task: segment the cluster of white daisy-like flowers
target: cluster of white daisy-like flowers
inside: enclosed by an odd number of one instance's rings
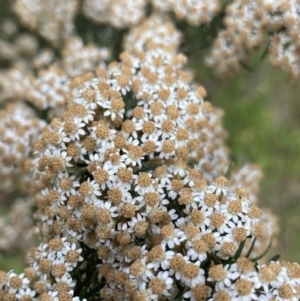
[[[1,18],[0,25],[0,60],[12,62],[12,63],[18,60],[23,59],[27,59],[33,57],[37,53],[39,45],[37,38],[33,34],[27,33],[19,33],[19,28],[17,23],[14,19],[10,18]]]
[[[79,2],[75,0],[62,1],[58,0],[47,1],[43,0],[17,0],[14,4],[14,11],[21,23],[31,31],[36,31],[54,46],[59,47],[61,43],[70,37],[74,31],[74,19],[78,9]]]
[[[240,168],[233,168],[233,165],[232,167],[232,171],[230,175],[230,192],[234,192],[236,188],[243,186],[247,187],[247,189],[249,193],[249,198],[248,198],[251,204],[258,204],[259,184],[263,176],[262,170],[261,169],[259,165],[253,164],[247,164]]]
[[[63,69],[56,65],[53,65],[49,68],[40,70],[38,77],[34,77],[33,75],[29,75],[24,85],[25,87],[25,91],[24,95],[26,100],[39,111],[44,111],[48,110],[47,115],[48,119],[52,114],[52,117],[57,116],[61,116],[65,110],[64,95],[69,92],[70,79]]]
[[[276,230],[276,219],[258,207],[256,198],[261,172],[256,166],[248,165],[239,170],[231,170],[228,152],[224,144],[226,134],[222,126],[222,112],[203,99],[207,96],[204,88],[194,83],[190,72],[183,70],[188,58],[178,51],[182,36],[169,19],[156,14],[144,19],[146,1],[83,1],[83,8],[85,16],[98,23],[106,23],[119,28],[132,27],[124,40],[119,60],[106,65],[103,61],[109,58],[109,50],[92,45],[85,46],[79,38],[71,37],[76,1],[67,1],[17,0],[14,7],[22,22],[39,33],[56,46],[65,41],[61,56],[51,67],[25,77],[22,71],[14,75],[19,80],[6,79],[11,100],[26,100],[46,121],[55,116],[47,127],[25,104],[15,103],[0,113],[0,176],[13,182],[22,170],[24,176],[20,182],[34,197],[37,208],[34,215],[37,226],[33,231],[40,236],[41,244],[30,249],[26,257],[28,266],[22,274],[0,271],[0,301],[34,301],[125,300],[140,301],[163,300],[300,300],[300,264],[280,261],[275,256],[266,264],[258,264]],[[259,14],[256,1],[235,1],[227,10],[226,26],[230,27],[237,19],[243,29],[235,27],[233,40],[242,37],[241,47],[247,45],[253,50],[262,40],[260,24],[264,24],[264,13]],[[155,10],[160,12],[173,11],[178,19],[186,18],[190,24],[196,25],[209,23],[218,11],[217,1],[169,1],[161,2],[152,0]],[[23,230],[32,224],[6,225],[0,220],[5,235],[13,247],[25,236]],[[45,50],[31,63],[38,69],[53,62],[53,53]],[[273,13],[272,26],[277,29],[277,19],[281,17]],[[21,210],[31,211],[30,200]],[[280,6],[280,11],[287,14],[289,7]],[[253,25],[249,23],[252,17],[260,20]],[[19,219],[19,208],[13,217]],[[246,59],[247,51],[240,56]]]
[[[83,5],[83,11],[86,17],[96,23],[107,24],[119,28],[129,27],[138,24],[145,15],[145,8],[148,0],[103,0],[99,1],[95,0],[84,0]]]
[[[299,39],[300,21],[300,2],[296,0],[286,1],[282,0],[274,3],[271,1],[266,2],[266,7],[269,11],[271,15],[273,27],[280,30],[272,36],[270,44],[270,60],[273,65],[281,67],[285,71],[294,78],[299,77],[300,71],[300,59],[299,55],[300,49]]]
[[[28,189],[31,177],[24,171],[26,159],[32,155],[32,148],[31,144],[38,139],[45,124],[45,122],[36,117],[33,111],[25,105],[21,103],[16,103],[14,104],[10,104],[0,111],[0,161],[1,167],[0,172],[0,176],[2,180],[0,189],[1,193],[15,190],[16,182],[19,178],[19,185],[18,189]]]
[[[1,112],[1,168],[0,175],[4,178],[0,190],[3,194],[0,203],[1,207],[12,203],[9,199],[14,195],[22,195],[29,193],[31,185],[27,185],[32,181],[31,175],[32,167],[29,162],[33,155],[32,149],[35,142],[40,135],[45,124],[50,122],[54,116],[62,116],[66,108],[67,94],[70,90],[70,82],[75,75],[80,75],[99,66],[103,65],[103,60],[108,58],[109,54],[107,48],[100,48],[95,45],[85,46],[79,38],[73,37],[62,49],[61,59],[55,58],[52,51],[46,49],[42,50],[36,58],[30,58],[24,65],[21,57],[13,66],[7,69],[2,69],[0,73],[0,99],[4,108]],[[16,223],[14,227],[5,217],[1,222],[2,228],[5,233],[3,239],[10,238],[5,247],[0,248],[3,252],[13,245],[16,251],[20,249],[25,253],[27,248],[25,243],[23,249],[19,248],[25,240],[18,239],[20,235],[25,238],[24,232],[28,231],[28,227],[22,227],[22,223]],[[24,210],[24,221],[32,215],[29,210]],[[31,208],[33,203],[26,203]],[[39,70],[35,73],[31,68]],[[4,105],[9,102],[14,105]],[[13,211],[10,216],[15,216]]]
[[[266,37],[266,33],[269,23],[269,14],[264,8],[264,1],[254,0],[236,0],[226,8],[226,15],[223,21],[225,28],[219,32],[217,39],[214,41],[211,53],[209,57],[206,61],[209,66],[213,68],[215,73],[220,76],[225,75],[229,75],[238,71],[242,68],[242,64],[246,62],[252,51],[263,43]]]
[[[30,165],[34,170],[33,186],[37,205],[35,216],[42,240],[39,247],[31,249],[27,256],[29,267],[20,275],[10,272],[0,272],[0,292],[4,300],[76,300],[83,299],[106,300],[200,300],[265,300],[269,298],[296,299],[299,293],[300,269],[298,264],[270,262],[266,265],[259,266],[251,261],[253,244],[249,246],[248,254],[240,257],[246,240],[253,240],[264,236],[265,228],[260,221],[262,212],[256,205],[249,202],[248,191],[243,187],[232,188],[224,174],[229,164],[223,144],[224,134],[219,121],[221,116],[204,98],[206,93],[203,87],[194,84],[190,74],[183,70],[187,57],[177,52],[176,44],[180,36],[170,22],[154,16],[129,33],[119,62],[110,63],[107,67],[99,66],[91,72],[74,79],[67,94],[67,109],[62,117],[55,117],[35,145],[36,157]],[[136,48],[129,42],[136,39]],[[221,172],[213,179],[213,173]],[[164,42],[164,35],[170,39]],[[153,26],[159,21],[161,26]],[[173,46],[168,48],[169,40]]]
[[[95,69],[98,66],[103,66],[104,62],[110,59],[110,54],[108,49],[104,47],[98,47],[92,44],[88,45],[84,45],[83,41],[78,37],[73,37],[72,39],[68,40],[62,52],[62,60],[61,64],[64,70],[67,74],[71,78],[81,75]]]
[[[34,205],[34,201],[32,197],[18,198],[11,207],[8,214],[4,215],[0,217],[0,258],[8,254],[17,254],[24,253],[24,249],[28,250],[32,246],[34,242],[33,238],[34,230],[33,228],[32,209]],[[1,192],[3,196],[3,189]]]
[[[261,169],[258,165],[252,164],[247,164],[241,168],[237,168],[233,169],[230,176],[229,187],[229,192],[233,193],[236,189],[242,186],[247,187],[248,193],[248,199],[251,204],[257,205],[258,201],[257,197],[259,193],[259,183],[263,175]],[[262,210],[261,223],[265,224],[265,234],[261,237],[257,237],[253,246],[252,255],[256,257],[268,250],[271,246],[276,248],[277,244],[277,240],[276,238],[279,232],[279,224],[277,216],[270,209],[264,208]],[[246,242],[246,247],[250,248],[251,241]]]
[[[208,66],[214,69],[215,74],[221,77],[228,76],[239,71],[246,64],[253,51],[260,47],[265,47],[269,55],[271,63],[282,68],[293,77],[298,77],[300,72],[298,36],[299,28],[299,4],[297,0],[280,0],[276,1],[268,0],[236,0],[228,5],[223,5],[225,9],[225,17],[219,12],[223,9],[217,0],[175,0],[160,1],[156,0],[126,0],[84,0],[80,8],[78,0],[59,1],[29,0],[17,0],[13,6],[15,13],[25,27],[36,31],[53,45],[58,48],[61,43],[69,39],[75,32],[74,20],[76,15],[82,14],[89,20],[99,25],[105,24],[120,29],[134,26],[146,18],[149,11],[154,11],[161,14],[172,13],[177,20],[186,20],[191,26],[220,26],[210,22],[215,18],[223,18],[224,28],[220,28],[218,35],[213,44],[210,55],[205,60]],[[4,39],[1,43],[0,53],[11,59],[17,52],[11,51],[8,43]],[[34,42],[27,36],[20,40],[19,44],[25,46],[20,48],[15,46],[13,48],[24,49],[33,50]],[[6,21],[5,30],[11,32],[14,26]]]
[[[14,38],[9,40],[0,38],[0,59],[5,60],[11,61],[12,62],[21,57],[25,58],[34,56],[36,54],[38,47],[38,43],[36,38],[32,35],[23,33],[24,34],[19,34],[15,37]]]
[[[195,26],[209,23],[219,11],[219,4],[217,0],[209,1],[197,1],[191,0],[185,1],[179,0],[181,1],[168,0],[164,1],[152,0],[149,1],[145,0],[132,1],[118,0],[104,0],[100,1],[92,0],[84,0],[83,5],[83,11],[86,17],[94,22],[109,24],[118,28],[130,27],[139,23],[145,16],[147,2],[151,3],[155,11],[162,13],[173,12],[178,20],[186,19],[189,24]]]
[[[189,24],[195,26],[202,24],[208,24],[219,11],[220,7],[219,6],[219,2],[215,0],[206,0],[202,1],[188,0],[168,0],[164,1],[156,0],[151,0],[152,6],[153,4],[154,9],[160,12],[173,12],[178,20],[186,19]]]
[[[94,70],[98,66],[104,66],[104,61],[109,58],[109,53],[107,48],[100,48],[93,45],[85,45],[80,38],[74,37],[68,41],[62,51],[62,59],[57,61],[48,68],[39,70],[38,74],[36,77],[32,74],[28,75],[22,86],[24,90],[24,99],[40,112],[45,112],[45,119],[50,120],[54,117],[61,117],[66,108],[66,95],[71,91],[70,83],[73,78],[84,74],[90,70]]]
[[[2,104],[6,102],[7,101],[17,101],[21,99],[23,99],[24,91],[24,76],[27,70],[27,67],[22,64],[18,64],[8,69],[0,69],[0,103]]]
[[[289,1],[283,0],[276,1],[266,0],[236,0],[226,7],[226,15],[223,21],[225,28],[219,32],[217,39],[214,42],[210,56],[206,59],[206,63],[213,68],[215,73],[219,76],[227,76],[240,70],[254,50],[261,46],[265,47],[269,53],[271,63],[282,68],[293,78],[298,77],[300,72],[299,53],[299,34],[300,24],[299,20],[300,12],[300,3],[296,0]]]

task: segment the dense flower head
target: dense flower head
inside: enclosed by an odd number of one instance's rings
[[[248,58],[252,50],[262,44],[264,41],[266,31],[269,21],[269,15],[263,8],[260,1],[236,0],[226,8],[226,16],[223,21],[226,29],[220,31],[217,38],[214,42],[212,50],[207,62],[209,66],[214,66],[216,67],[215,71],[217,75],[230,74],[237,72],[242,67],[241,62],[245,62]]]
[[[35,36],[31,34],[27,33],[21,33],[7,39],[3,38],[5,39],[0,38],[0,56],[1,60],[5,60],[13,62],[14,61],[21,57],[26,58],[27,58],[31,57],[35,55],[38,49],[38,42]]]
[[[6,101],[18,101],[24,98],[24,75],[27,72],[28,68],[21,63],[22,64],[16,64],[11,67],[12,68],[6,69],[0,69],[0,101],[3,105]]]
[[[219,5],[218,1],[213,0],[213,1],[204,0],[200,1],[188,0],[166,0],[168,1],[151,0],[155,10],[162,12],[166,12],[169,11],[174,12],[175,16],[178,20],[186,19],[189,24],[195,26],[202,24],[206,24],[210,22],[213,18],[219,11]]]
[[[74,25],[73,21],[78,8],[78,1],[74,0],[62,1],[24,0],[19,0],[14,3],[14,11],[22,24],[30,30],[34,30],[56,47],[60,46],[60,43],[69,38],[74,31]]]
[[[262,170],[261,170],[260,166],[259,166],[255,164],[247,164],[240,168],[233,168],[232,172],[230,176],[230,192],[234,192],[237,188],[244,186],[247,187],[248,193],[248,198],[251,204],[257,204],[258,202],[257,195],[258,197],[259,191],[259,183],[261,180],[263,176]]]
[[[61,60],[57,58],[54,61],[51,57],[51,54],[47,51],[41,52],[39,57],[38,57],[33,61],[33,65],[38,69],[37,75],[31,74],[27,75],[27,78],[20,83],[20,92],[18,96],[20,99],[24,99],[32,105],[36,109],[42,111],[47,111],[47,118],[51,120],[51,116],[55,116],[60,117],[65,110],[66,100],[66,95],[71,91],[70,83],[74,77],[85,74],[88,70],[93,70],[98,66],[103,66],[105,60],[109,59],[109,53],[107,48],[100,48],[93,45],[84,45],[83,41],[78,37],[74,37],[67,42],[62,50],[62,58]],[[47,62],[48,60],[56,62],[48,67]]]
[[[108,23],[120,28],[142,23],[130,29],[123,42],[123,50],[118,61],[104,64],[109,57],[108,49],[86,44],[73,35],[73,22],[77,1],[55,2],[17,0],[14,8],[24,24],[37,31],[57,47],[62,40],[66,42],[59,59],[55,59],[53,53],[44,51],[32,65],[47,66],[54,60],[53,65],[27,77],[23,84],[19,73],[20,92],[14,99],[23,99],[52,122],[47,126],[23,104],[15,103],[1,112],[0,126],[0,155],[3,178],[12,179],[22,169],[29,176],[21,179],[30,189],[36,203],[34,218],[38,226],[32,230],[41,240],[39,247],[32,247],[26,256],[28,266],[22,274],[0,271],[0,299],[25,301],[134,300],[273,300],[298,300],[300,296],[300,268],[298,264],[272,259],[266,264],[257,264],[264,252],[265,244],[276,231],[276,219],[261,210],[255,203],[261,172],[256,166],[248,165],[232,173],[227,149],[224,144],[226,134],[222,125],[222,112],[206,100],[207,94],[204,87],[194,83],[191,72],[184,70],[188,58],[178,51],[182,36],[169,19],[155,13],[143,21],[146,1],[83,1],[83,9],[87,17],[98,23]],[[207,24],[219,10],[216,1],[169,1],[152,1],[155,9],[160,12],[172,10],[178,19],[186,18],[192,25]],[[238,11],[259,18],[255,5],[247,0],[228,8],[234,19],[238,19]],[[256,47],[260,40],[260,24],[249,29],[252,37],[250,48]],[[10,227],[5,233],[12,233],[11,242],[22,235],[21,226],[17,228]],[[24,208],[28,210],[32,203],[28,202]],[[242,25],[248,23],[241,18]]]
[[[204,88],[193,83],[191,74],[183,69],[187,58],[178,52],[180,36],[170,21],[153,16],[138,28],[130,31],[124,43],[124,51],[120,56],[120,61],[104,65],[93,66],[89,73],[62,82],[61,76],[66,76],[53,67],[41,74],[38,79],[31,81],[42,92],[38,85],[49,85],[46,91],[59,90],[57,85],[67,86],[64,95],[66,110],[61,116],[53,118],[34,146],[35,159],[29,165],[34,168],[33,186],[37,208],[35,217],[42,242],[39,246],[31,249],[27,256],[28,267],[25,274],[17,275],[12,272],[0,274],[0,282],[6,298],[48,300],[53,298],[75,300],[92,297],[104,300],[155,300],[175,297],[184,288],[181,298],[185,300],[199,300],[228,295],[233,298],[281,294],[273,282],[265,293],[263,280],[258,281],[258,270],[254,270],[245,263],[237,261],[245,241],[263,237],[265,228],[250,204],[247,189],[241,186],[247,183],[247,178],[230,183],[225,175],[229,162],[224,142],[225,134],[221,122],[222,113],[205,100],[206,92]],[[84,273],[85,266],[102,285],[97,289],[97,280],[88,285],[85,293],[77,290],[88,275]],[[279,281],[286,281],[285,276],[278,276]],[[286,289],[294,290],[294,282]],[[136,40],[136,47],[132,47],[132,40]]]
[[[33,234],[31,230],[33,230],[32,208],[34,204],[33,198],[27,197],[28,198],[17,199],[11,207],[9,212],[9,216],[4,216],[0,218],[0,254],[4,256],[7,254],[14,254],[23,253],[24,249],[29,250],[33,243]],[[9,222],[7,221],[9,218]]]
[[[170,53],[176,53],[179,47],[181,40],[181,33],[175,28],[173,24],[169,19],[158,14],[153,14],[139,25],[131,29],[129,33],[125,38],[123,44],[124,49],[137,56],[142,60],[142,56],[145,51],[148,51],[160,49],[162,51]]]
[[[111,1],[105,0],[100,1],[92,0],[85,0],[83,3],[83,11],[86,17],[96,23],[103,23],[111,25],[118,28],[131,27],[138,24],[146,15],[146,9],[147,1],[145,0],[132,1],[116,0]],[[219,6],[218,1],[192,1],[190,0],[186,1],[178,0],[180,1],[169,0],[163,1],[151,0],[150,2],[155,12],[162,13],[173,12],[178,20],[186,19],[188,23],[194,26],[209,23],[219,11]]]
[[[298,35],[300,26],[299,19],[299,1],[295,0],[290,1],[282,0],[277,1],[263,0],[236,0],[226,7],[226,15],[223,21],[225,29],[219,31],[218,37],[214,42],[210,55],[206,60],[207,64],[214,69],[217,76],[227,76],[240,70],[247,61],[252,52],[260,46],[267,47],[266,51],[270,53],[270,60],[273,65],[279,66],[287,72],[290,76],[294,78],[299,76],[299,50]]]
[[[1,168],[0,173],[2,180],[1,191],[3,192],[13,190],[15,185],[15,181],[19,178],[21,187],[26,190],[28,189],[28,184],[31,180],[31,177],[25,172],[26,166],[26,159],[29,158],[32,153],[32,147],[31,143],[38,138],[45,124],[45,123],[36,117],[33,111],[22,103],[19,102],[8,106],[0,111],[1,118],[0,119],[0,154]]]
[[[144,16],[145,12],[146,0],[103,0],[99,1],[95,0],[84,0],[83,5],[83,11],[86,17],[97,23],[106,23],[118,28],[129,27],[138,24]]]
[[[36,108],[41,111],[49,109],[53,110],[55,112],[48,113],[48,115],[61,116],[65,109],[64,106],[64,96],[69,90],[69,84],[70,80],[66,73],[60,67],[56,65],[51,65],[48,69],[40,70],[37,78],[32,75],[29,75],[25,84],[25,96],[26,100],[30,103]]]
[[[79,37],[75,36],[66,42],[65,46],[62,51],[62,61],[61,63],[64,70],[70,77],[74,77],[83,75],[83,74],[95,69],[96,66],[103,64],[103,62],[108,60],[110,55],[108,49],[103,47],[101,48],[96,46],[92,44],[88,45],[84,45],[83,41]]]

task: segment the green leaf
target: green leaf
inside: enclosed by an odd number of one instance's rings
[[[279,260],[280,259],[280,255],[278,254],[276,255],[275,255],[269,260],[267,261],[269,262],[274,261],[275,262]]]
[[[237,260],[240,256],[244,248],[246,242],[246,238],[245,240],[241,242],[239,246],[237,251],[236,252],[234,256],[234,259]]]
[[[82,300],[85,298],[86,294],[86,287],[84,286],[81,291],[79,296],[81,301]]]
[[[252,241],[249,249],[246,255],[245,256],[247,259],[249,257],[254,247],[256,240],[256,236]]]

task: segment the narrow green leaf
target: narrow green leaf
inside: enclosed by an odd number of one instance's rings
[[[256,236],[252,241],[248,251],[246,255],[245,256],[247,259],[249,257],[254,247],[256,240]]]
[[[275,262],[279,260],[280,259],[280,255],[278,254],[274,256],[267,262],[275,261],[273,262]]]
[[[81,291],[79,296],[81,301],[82,300],[85,298],[86,294],[86,287],[84,286]]]
[[[240,257],[245,245],[246,241],[246,238],[245,240],[241,242],[239,246],[237,251],[236,252],[234,256],[235,261],[236,260]]]

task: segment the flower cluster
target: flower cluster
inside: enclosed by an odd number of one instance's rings
[[[26,74],[27,68],[27,67],[22,64],[18,64],[8,69],[0,69],[0,103],[2,104],[6,102],[7,101],[18,101],[22,99],[23,99],[24,93],[24,74]]]
[[[17,64],[9,69],[3,69],[0,73],[0,82],[1,94],[0,99],[3,103],[8,100],[26,100],[38,110],[56,109],[56,114],[59,115],[64,102],[64,96],[69,90],[69,83],[72,78],[82,75],[90,70],[94,70],[98,66],[103,66],[104,62],[109,59],[109,52],[107,48],[101,48],[94,45],[84,45],[83,41],[78,37],[74,37],[67,41],[61,51],[61,59],[55,58],[53,53],[48,49],[41,50],[36,57],[31,60],[29,64]],[[29,67],[37,70],[37,75],[29,71]]]
[[[80,248],[74,243],[65,240],[67,239],[58,237],[52,239],[46,244],[41,244],[39,247],[31,249],[27,256],[30,267],[26,268],[22,274],[18,275],[11,271],[7,273],[0,270],[0,277],[1,297],[5,300],[36,300],[36,293],[40,296],[39,300],[65,300],[80,301],[79,297],[73,297],[75,283],[70,276],[71,273],[79,262],[83,260],[81,253],[82,249]],[[55,285],[51,284],[48,279],[51,275],[55,280]]]
[[[146,0],[104,0],[100,1],[94,0],[84,0],[83,5],[83,11],[86,17],[96,23],[106,23],[118,28],[129,27],[138,24],[144,16],[145,12]]]
[[[9,214],[0,217],[0,255],[13,254],[24,253],[25,250],[29,250],[33,243],[33,230],[32,208],[34,204],[33,198],[27,197],[28,198],[17,199],[10,209]]]
[[[232,170],[232,174],[230,175],[229,188],[229,193],[233,193],[237,189],[242,186],[247,187],[248,193],[248,199],[251,205],[257,206],[258,201],[257,196],[259,192],[259,183],[262,177],[262,172],[260,167],[254,164],[247,164],[241,168],[236,168]],[[260,221],[265,227],[265,232],[263,236],[255,238],[255,243],[251,248],[251,241],[247,240],[245,250],[252,248],[252,257],[258,257],[266,251],[271,247],[277,247],[277,241],[276,237],[279,232],[279,222],[277,216],[269,209],[263,207]],[[244,251],[244,256],[246,253]]]
[[[28,266],[22,274],[0,271],[0,300],[13,301],[146,300],[273,300],[298,300],[300,296],[300,265],[272,258],[267,264],[258,264],[264,244],[276,229],[276,220],[257,206],[255,196],[261,173],[257,167],[250,165],[230,173],[230,163],[224,142],[226,134],[222,126],[222,112],[207,101],[205,88],[193,82],[191,73],[184,69],[188,59],[178,51],[182,36],[169,19],[155,13],[143,21],[146,1],[83,1],[83,9],[87,17],[99,23],[109,23],[118,28],[140,24],[130,29],[122,44],[123,50],[118,60],[107,64],[102,63],[110,56],[108,50],[94,45],[85,46],[81,39],[72,36],[76,1],[35,1],[17,0],[14,7],[22,22],[38,32],[56,46],[62,41],[66,42],[61,53],[61,60],[56,59],[52,66],[27,77],[22,85],[23,73],[19,77],[19,95],[11,98],[24,99],[46,119],[53,119],[47,127],[24,103],[14,103],[1,112],[0,142],[1,177],[12,180],[23,169],[27,175],[21,182],[26,183],[35,199],[36,209],[34,216],[37,226],[34,230],[42,241],[38,247],[32,247],[26,257]],[[155,8],[161,12],[172,10],[179,19],[186,18],[190,24],[209,23],[218,10],[216,1],[189,1],[152,1]],[[34,66],[48,65],[54,60],[51,52],[45,51],[36,58]],[[16,240],[23,233],[12,227],[3,226],[6,236],[10,230]],[[245,9],[254,5],[244,0]],[[256,27],[251,30],[256,40]],[[236,9],[234,2],[228,11]]]
[[[270,60],[273,65],[279,66],[287,72],[292,77],[298,77],[300,72],[298,35],[300,26],[299,18],[300,14],[300,6],[299,1],[295,0],[290,1],[282,0],[278,1],[262,0],[236,0],[226,8],[226,15],[223,21],[225,28],[219,32],[217,39],[214,42],[210,56],[206,59],[206,63],[215,70],[216,75],[221,76],[227,76],[238,71],[247,61],[252,52],[260,46],[264,45],[270,53]]]
[[[74,25],[73,21],[78,9],[78,1],[76,0],[61,1],[57,0],[53,1],[33,0],[17,0],[14,4],[14,11],[22,24],[30,30],[35,30],[44,38],[57,48],[61,43],[72,35],[74,31]]]
[[[200,1],[188,0],[169,0],[163,1],[155,0],[151,0],[152,3],[155,10],[162,12],[170,11],[174,13],[176,18],[179,20],[186,19],[189,24],[195,26],[202,24],[208,24],[219,11],[219,5],[218,1],[214,0],[204,0]]]
[[[65,109],[64,99],[64,95],[69,92],[70,88],[69,89],[70,80],[64,70],[60,68],[56,65],[54,65],[49,68],[44,70],[40,70],[37,78],[30,74],[24,84],[25,90],[24,96],[27,101],[40,111],[48,110],[48,117],[61,116]],[[53,112],[49,112],[50,109]]]
[[[23,189],[27,190],[30,186],[31,179],[30,175],[25,172],[26,159],[30,157],[32,152],[32,144],[38,139],[45,124],[46,123],[36,117],[32,110],[22,103],[15,103],[8,106],[0,111],[0,161],[1,163],[0,176],[2,180],[0,189],[1,193],[10,191],[15,189],[15,181],[19,178],[20,182],[19,185],[19,189]]]
[[[83,74],[95,69],[96,67],[101,65],[110,58],[110,54],[107,48],[102,47],[102,48],[96,46],[92,44],[88,45],[84,45],[83,41],[78,37],[74,37],[68,41],[62,51],[62,67],[69,77],[74,77],[83,75]]]
[[[131,29],[129,34],[125,38],[123,42],[123,48],[127,51],[139,57],[143,56],[144,52],[154,50],[160,49],[168,53],[172,54],[176,53],[179,47],[181,40],[181,33],[175,28],[173,23],[168,19],[156,14],[154,14],[147,19],[138,26]]]
[[[115,0],[111,1],[107,0],[102,1],[90,0],[84,0],[83,11],[86,17],[96,23],[106,23],[118,28],[130,27],[137,24],[145,17],[147,0],[141,0],[135,1]],[[210,1],[197,1],[191,0],[185,1],[181,0],[177,1],[171,0],[162,1],[156,0],[149,1],[152,5],[155,12],[164,13],[173,12],[178,20],[186,19],[189,24],[195,26],[209,23],[219,11],[219,5],[217,0]]]
[[[25,33],[21,33],[23,34],[19,34],[12,38],[8,39],[1,39],[0,37],[0,59],[3,60],[11,61],[12,62],[21,57],[26,58],[34,56],[36,53],[38,48],[38,44],[37,40],[33,35]]]
[[[230,178],[230,192],[234,192],[239,187],[243,186],[247,187],[249,194],[248,198],[251,204],[257,204],[258,202],[257,195],[258,197],[259,191],[259,183],[261,180],[263,176],[260,166],[253,164],[247,164],[240,168],[234,168],[231,173]]]
[[[29,267],[25,271],[26,277],[9,272],[1,275],[2,294],[7,298],[48,300],[52,298],[76,300],[80,297],[107,300],[158,300],[162,298],[174,299],[176,295],[188,300],[247,298],[294,295],[298,276],[290,274],[288,268],[273,262],[269,265],[256,268],[249,259],[239,258],[246,240],[264,237],[265,227],[260,221],[262,213],[257,206],[249,202],[247,189],[238,186],[234,179],[231,187],[224,175],[228,165],[227,153],[224,144],[224,131],[221,125],[221,113],[205,100],[206,94],[204,87],[193,84],[191,75],[183,70],[187,58],[176,51],[181,37],[170,22],[154,16],[131,31],[123,43],[125,51],[120,56],[120,61],[96,67],[94,71],[73,79],[66,97],[67,109],[61,117],[54,118],[35,145],[34,174],[33,186],[37,205],[35,216],[43,243],[39,247],[31,249],[27,256]],[[269,270],[273,277],[265,279],[262,270]],[[56,85],[56,81],[52,78],[47,83]],[[248,183],[242,178],[238,184]],[[273,267],[280,267],[273,273]]]
[[[60,1],[24,0],[17,0],[14,5],[14,12],[24,26],[30,30],[34,30],[56,47],[58,47],[75,33],[74,20],[77,14],[85,17],[98,25],[109,25],[119,29],[131,27],[140,23],[150,11],[164,15],[171,12],[177,20],[186,20],[189,25],[196,26],[203,25],[204,30],[212,28],[212,32],[217,32],[220,22],[212,22],[213,18],[222,19],[224,27],[220,28],[217,38],[214,40],[210,54],[205,61],[214,71],[216,75],[221,77],[228,76],[239,71],[248,61],[253,51],[263,46],[269,54],[271,63],[282,68],[293,78],[298,77],[300,72],[298,36],[299,28],[299,1],[295,0],[288,1],[284,0],[273,1],[269,0],[234,0],[231,4],[221,6],[217,0],[167,0],[163,1],[155,0],[100,0],[83,0],[81,11],[77,0]],[[26,34],[17,40],[14,46],[4,40],[0,40],[0,55],[11,60],[17,55],[18,51],[27,49],[27,53],[32,53],[37,48],[36,41]],[[8,21],[3,23],[4,32],[10,33],[15,31],[15,25]]]

